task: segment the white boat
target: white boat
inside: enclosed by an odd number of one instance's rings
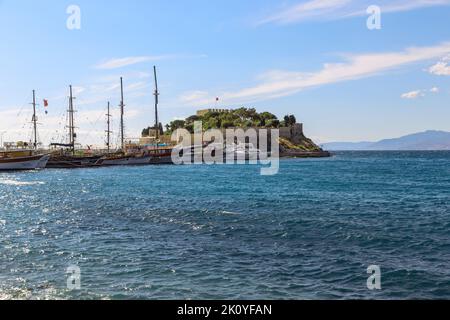
[[[225,149],[224,154],[227,159],[235,157],[233,158],[236,160],[258,160],[260,156],[261,152],[261,151],[252,144],[250,143],[238,143],[240,144],[236,144],[226,145]]]
[[[50,154],[44,154],[38,151],[37,128],[36,103],[36,99],[35,92],[33,89],[33,118],[32,116],[34,144],[32,144],[34,148],[32,150],[28,149],[8,149],[0,151],[0,171],[19,170],[29,170],[44,169],[46,166],[50,158]]]
[[[45,167],[50,157],[50,156],[46,154],[35,154],[31,151],[26,152],[22,151],[18,151],[16,152],[0,152],[0,171],[19,170],[33,170],[46,168]]]

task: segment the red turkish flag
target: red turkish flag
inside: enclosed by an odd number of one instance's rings
[[[48,100],[44,99],[43,102],[44,100],[44,107],[48,107],[49,103],[48,105]]]

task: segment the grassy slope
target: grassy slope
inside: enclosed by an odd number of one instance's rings
[[[280,138],[280,145],[281,151],[287,151],[291,150],[296,151],[306,151],[310,152],[317,151],[322,151],[322,149],[318,146],[310,139],[303,136],[304,137],[298,137],[292,140],[295,140],[293,141],[284,138]]]

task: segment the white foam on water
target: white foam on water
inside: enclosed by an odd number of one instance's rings
[[[60,291],[55,288],[51,286],[44,288],[40,289],[30,288],[24,287],[18,287],[0,288],[0,301],[11,300],[62,300],[66,299]]]
[[[224,215],[241,215],[243,214],[235,212],[227,211],[221,211],[220,213]]]
[[[25,181],[7,180],[0,180],[0,184],[6,185],[19,186],[23,186],[40,185],[44,185],[45,183],[40,181],[36,181],[30,182]]]
[[[1,292],[0,293],[0,301],[12,300],[10,299],[12,299],[12,295],[7,293]]]

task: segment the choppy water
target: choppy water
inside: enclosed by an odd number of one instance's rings
[[[450,152],[357,152],[336,154],[332,159],[282,160],[280,174],[272,177],[259,176],[259,166],[169,166],[114,168],[78,170],[49,170],[38,172],[0,173],[0,299],[126,299],[236,299],[252,299],[439,298],[450,299]],[[372,292],[366,288],[367,267],[374,264],[382,268],[382,291]],[[69,292],[66,288],[66,267],[77,264],[81,269],[82,290]]]

